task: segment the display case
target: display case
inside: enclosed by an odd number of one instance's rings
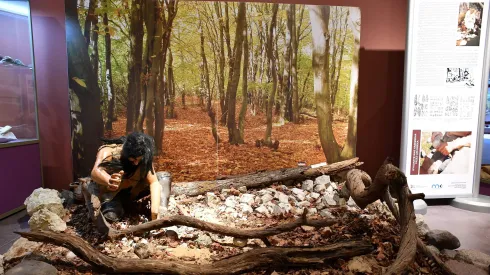
[[[29,1],[2,1],[0,3],[0,26],[3,26],[0,38],[0,148],[38,142],[38,136],[36,98],[35,80],[34,71],[34,64],[29,6]]]
[[[31,19],[29,1],[25,0],[8,1],[0,0],[0,24],[2,31],[0,38],[0,189],[0,219],[23,208],[25,198],[31,194],[34,189],[42,186],[42,178],[38,128],[38,122],[35,73]]]

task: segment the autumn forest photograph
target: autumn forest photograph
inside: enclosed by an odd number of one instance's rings
[[[153,137],[157,151],[154,162],[156,171],[169,171],[176,182],[211,180],[229,176],[322,163],[331,163],[354,157],[356,151],[357,93],[361,16],[359,8],[350,7],[270,3],[157,0],[66,0],[65,5],[73,152],[75,178],[89,175],[102,138],[117,138],[138,130]]]

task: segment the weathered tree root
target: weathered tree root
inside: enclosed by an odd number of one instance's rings
[[[358,162],[358,158],[354,158],[345,161],[334,163],[319,167],[313,168],[311,166],[283,169],[272,171],[267,171],[251,174],[239,176],[234,176],[226,179],[210,181],[186,182],[182,182],[174,183],[172,187],[172,195],[179,195],[196,196],[206,194],[204,193],[218,191],[232,187],[237,188],[245,185],[248,188],[270,185],[277,182],[284,182],[292,180],[303,180],[324,175],[336,174],[340,172],[355,168],[363,164]]]
[[[439,256],[435,254],[429,249],[427,247],[419,237],[417,237],[417,250],[425,255],[435,261],[444,272],[445,274],[452,275],[457,275],[453,272],[449,268],[442,260]],[[383,198],[391,212],[392,212],[395,218],[399,223],[400,221],[400,215],[398,209],[395,204],[388,190]]]
[[[79,257],[100,271],[108,273],[154,273],[177,274],[236,274],[267,267],[278,268],[308,266],[314,264],[322,264],[326,261],[344,257],[352,257],[369,253],[373,251],[373,247],[369,242],[357,241],[343,242],[321,247],[309,248],[301,248],[271,247],[254,249],[239,255],[220,260],[211,264],[201,265],[185,263],[177,261],[169,261],[142,259],[120,259],[107,256],[101,253],[79,237],[69,234],[44,231],[34,232],[15,232],[28,240],[63,246],[72,251]]]
[[[124,230],[115,230],[109,226],[108,238],[115,239],[127,235],[139,235],[152,230],[178,225],[191,227],[214,233],[216,233],[228,236],[246,239],[256,238],[259,239],[264,239],[269,236],[275,235],[292,230],[297,227],[304,225],[316,227],[324,227],[332,225],[339,221],[328,219],[312,220],[308,220],[306,216],[307,211],[305,210],[301,218],[299,218],[292,222],[281,224],[277,226],[268,228],[248,229],[240,229],[203,221],[192,217],[179,215],[171,216],[134,226]]]
[[[372,183],[368,174],[362,171],[355,169],[348,172],[346,185],[353,199],[362,210],[369,204],[374,202],[379,199],[384,200],[389,200],[393,203],[391,196],[389,196],[388,189],[399,201],[400,208],[397,219],[400,225],[402,238],[398,254],[394,263],[386,270],[386,274],[399,274],[405,270],[415,259],[417,240],[417,230],[413,205],[405,176],[398,168],[391,163],[391,159],[387,158],[376,174],[375,180]],[[423,194],[415,197],[423,197]]]

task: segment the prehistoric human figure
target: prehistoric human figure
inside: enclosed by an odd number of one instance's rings
[[[83,184],[83,189],[86,203],[89,210],[94,210],[94,215],[92,218],[94,222],[98,219],[97,214],[100,211],[106,220],[113,222],[120,220],[128,206],[130,207],[131,203],[149,193],[150,197],[151,219],[154,220],[160,216],[165,214],[168,205],[171,188],[171,175],[167,172],[155,172],[153,165],[153,157],[155,148],[153,139],[149,136],[139,132],[135,132],[126,137],[122,137],[118,139],[101,139],[106,143],[99,148],[91,175],[91,181]],[[93,195],[97,197],[98,202],[94,203]]]

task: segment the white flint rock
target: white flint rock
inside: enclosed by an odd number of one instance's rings
[[[237,205],[237,198],[234,196],[229,196],[231,197],[227,197],[225,203],[226,206],[231,208],[235,208]]]
[[[289,203],[289,199],[287,195],[281,192],[276,193],[279,194],[278,197],[279,202],[282,203]]]
[[[269,212],[269,211],[266,206],[262,205],[255,209],[256,212],[263,214],[268,214]]]
[[[430,230],[427,224],[425,223],[423,215],[419,214],[416,214],[416,222],[418,234],[420,236],[426,236],[427,234]]]
[[[337,205],[337,202],[335,201],[333,196],[329,194],[326,194],[323,198],[323,203],[325,203],[327,205],[333,206]]]
[[[66,222],[61,219],[58,215],[48,210],[44,209],[40,209],[32,215],[28,223],[30,227],[31,231],[46,230],[56,232],[61,232],[65,231],[67,227]]]
[[[321,196],[319,193],[313,192],[310,194],[310,197],[316,200],[317,199]]]
[[[299,202],[298,205],[298,206],[303,207],[309,207],[310,206],[310,202],[306,201],[301,201],[303,202]]]
[[[77,256],[71,251],[70,251],[66,254],[66,258],[69,260],[72,260],[76,258]]]
[[[314,184],[316,185],[321,184],[326,185],[330,184],[331,180],[330,181],[330,176],[326,175],[322,175],[322,176],[316,178]]]
[[[291,205],[288,203],[279,203],[278,205],[282,210],[283,208],[284,212],[289,213],[291,210]]]
[[[318,183],[320,184],[316,184],[314,187],[314,191],[319,193],[322,192],[326,191],[326,185],[322,183]]]
[[[302,189],[306,191],[311,191],[309,192],[313,191],[314,183],[312,180],[307,180],[303,181],[302,185]]]
[[[328,209],[324,209],[320,211],[320,215],[323,217],[331,219],[334,219],[335,218],[332,214]]]
[[[247,187],[245,186],[241,186],[237,189],[242,193],[246,193],[247,191]]]
[[[242,213],[247,214],[251,213],[253,212],[253,208],[250,205],[246,204],[242,204],[240,205],[241,207]]]
[[[30,254],[39,248],[42,244],[42,243],[37,242],[33,242],[21,237],[16,241],[13,244],[8,251],[4,254],[3,253],[4,260],[5,262],[9,262],[22,258]]]
[[[244,204],[252,205],[253,204],[255,199],[255,195],[251,194],[244,194],[241,196],[240,203],[246,203]]]
[[[261,199],[262,199],[262,203],[266,203],[272,201],[273,199],[272,195],[270,194],[267,194],[263,195]]]
[[[327,207],[326,206],[323,202],[318,203],[316,204],[316,208],[319,210],[321,210]]]
[[[305,199],[305,195],[306,195],[304,191],[302,189],[294,188],[291,190],[293,194],[294,194],[297,199],[301,201]]]
[[[271,214],[275,216],[278,216],[284,214],[285,212],[282,208],[277,205],[274,205],[272,208]]]
[[[41,209],[46,209],[54,213],[60,217],[63,217],[66,213],[61,200],[59,192],[57,190],[49,189],[39,188],[34,190],[32,194],[27,198],[24,203],[27,209],[27,213],[31,216],[37,211]]]
[[[206,202],[209,207],[214,207],[220,204],[221,203],[221,199],[213,193],[212,192],[208,192],[207,194],[206,192]]]

